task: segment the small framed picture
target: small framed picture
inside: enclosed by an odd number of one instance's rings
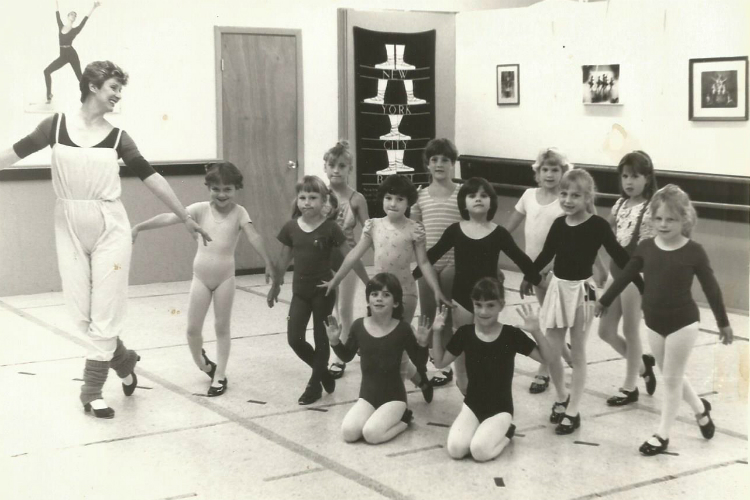
[[[518,64],[510,64],[508,65],[497,65],[497,105],[516,105],[520,104],[520,72]]]
[[[582,66],[582,104],[609,105],[618,105],[622,104],[620,92],[620,64],[608,64],[606,65],[586,65]]]
[[[748,56],[740,57],[689,59],[689,120],[696,121],[748,121]]]

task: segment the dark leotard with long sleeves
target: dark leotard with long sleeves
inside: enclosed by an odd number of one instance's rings
[[[589,219],[575,226],[568,225],[565,216],[557,218],[553,223],[547,236],[541,253],[534,262],[535,269],[541,270],[554,258],[555,260],[553,270],[555,276],[563,280],[576,281],[586,280],[593,275],[593,267],[599,249],[602,245],[619,267],[623,268],[630,258],[627,251],[618,243],[610,225],[605,219],[593,214]],[[639,290],[643,290],[643,281],[638,277],[633,280]]]
[[[362,376],[359,396],[376,408],[390,401],[406,401],[406,392],[400,372],[400,368],[403,352],[406,351],[409,357],[413,361],[419,372],[424,374],[428,350],[419,346],[409,325],[402,320],[393,330],[383,337],[374,337],[365,329],[363,317],[353,321],[347,342],[333,346],[334,352],[345,362],[350,362],[359,349],[361,357],[361,368]]]
[[[699,320],[699,310],[690,293],[694,276],[698,278],[719,327],[729,326],[729,322],[725,309],[720,288],[711,268],[708,258],[702,246],[691,240],[681,248],[670,251],[660,249],[653,238],[641,242],[620,276],[612,284],[600,299],[602,305],[609,306],[631,281],[643,272],[645,284],[643,294],[642,307],[646,324],[650,328],[664,337]]]
[[[428,250],[427,254],[431,263],[435,262],[449,250],[454,248],[455,276],[452,291],[452,298],[468,311],[473,312],[473,304],[470,297],[471,291],[478,280],[484,277],[497,277],[497,265],[500,252],[505,252],[508,256],[522,271],[527,279],[537,285],[541,279],[531,260],[516,244],[509,232],[503,226],[498,226],[490,233],[481,239],[474,239],[467,236],[461,228],[460,223],[454,223],[448,227],[435,245]],[[415,277],[421,276],[418,267],[414,273]]]
[[[477,336],[475,325],[464,325],[458,329],[447,345],[446,350],[456,357],[465,352],[466,367],[468,382],[466,395],[464,402],[481,422],[497,414],[505,412],[513,414],[512,383],[514,371],[514,361],[516,353],[528,356],[536,347],[536,343],[517,327],[503,325],[499,336],[492,342],[483,341]]]
[[[61,19],[59,11],[56,11],[56,17],[58,26],[59,44],[61,47],[66,46],[71,46],[74,39],[80,32],[86,23],[88,16],[85,17],[77,27],[72,28],[69,32],[65,33],[61,32],[64,25]]]
[[[53,146],[55,141],[55,132],[57,125],[57,120],[61,119],[59,139],[60,144],[73,147],[79,147],[70,138],[68,134],[64,115],[55,114],[43,120],[33,132],[13,145],[14,151],[21,159],[48,146]],[[117,145],[116,150],[119,158],[122,158],[127,167],[143,180],[156,172],[150,164],[142,156],[133,139],[124,130]],[[116,144],[119,128],[115,128],[99,143],[92,148],[111,148]]]

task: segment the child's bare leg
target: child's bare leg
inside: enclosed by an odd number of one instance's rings
[[[477,429],[471,441],[470,448],[472,456],[476,461],[482,462],[491,460],[498,456],[511,440],[506,435],[511,424],[512,420],[512,414],[505,412],[493,416],[482,422]]]
[[[570,401],[566,414],[572,416],[576,416],[579,411],[579,405],[582,398],[586,380],[587,372],[586,347],[587,338],[592,320],[584,321],[584,308],[591,307],[589,304],[585,304],[577,309],[574,324],[570,329],[571,341],[571,352],[573,360],[573,370],[571,382]],[[592,316],[590,310],[588,316]]]
[[[362,438],[363,429],[370,416],[375,412],[375,408],[368,402],[361,397],[347,413],[342,423],[342,434],[345,441],[350,443],[357,441]]]
[[[226,370],[230,353],[231,345],[231,316],[235,290],[235,278],[233,276],[220,284],[214,292],[214,297],[213,301],[214,305],[215,325],[217,344],[216,350],[217,354],[217,367],[212,386],[220,387],[219,381],[226,379]]]
[[[480,424],[478,419],[465,403],[463,404],[460,413],[450,428],[447,443],[447,449],[450,456],[455,459],[461,459],[469,454],[472,440],[476,431]]]
[[[402,356],[402,359],[400,371],[403,379],[410,379],[417,387],[422,382],[421,378],[415,366],[404,352]],[[406,323],[413,327],[412,323],[416,309],[417,301],[417,297],[412,295],[406,295],[403,297],[404,307],[404,312],[402,320]]]
[[[549,364],[550,375],[556,391],[556,402],[565,402],[568,396],[568,392],[565,386],[564,374],[561,357],[562,348],[565,341],[566,328],[549,328],[546,332],[546,337],[552,352],[553,359]]]
[[[695,413],[703,413],[703,405],[696,393],[685,377],[685,368],[699,331],[697,322],[665,337],[649,329],[649,339],[652,350],[662,371],[662,376],[665,389],[659,428],[657,434],[664,439],[668,439],[679,408],[680,401],[684,399],[691,407]]]
[[[402,420],[406,407],[406,403],[401,401],[391,401],[380,406],[370,417],[365,424],[362,430],[362,434],[366,442],[373,444],[383,443],[392,439],[405,430],[409,425]]]
[[[626,377],[623,386],[626,390],[634,390],[637,385],[637,377],[645,372],[645,368],[642,357],[643,352],[640,336],[640,324],[642,316],[641,307],[641,297],[640,293],[635,285],[630,284],[623,292],[620,296],[620,301],[622,309],[623,331],[627,347],[626,358]]]
[[[202,330],[205,318],[212,299],[212,292],[198,279],[194,276],[191,283],[189,299],[188,312],[187,340],[191,355],[197,367],[205,372],[210,372],[210,367],[206,363],[202,354],[203,343]]]

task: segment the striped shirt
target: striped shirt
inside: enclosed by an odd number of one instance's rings
[[[426,244],[427,250],[435,245],[449,225],[462,220],[457,203],[458,186],[456,186],[449,198],[434,198],[430,196],[428,187],[420,188],[417,201],[411,208],[411,218],[423,223],[426,233]],[[450,250],[432,266],[438,271],[454,264],[453,250]]]

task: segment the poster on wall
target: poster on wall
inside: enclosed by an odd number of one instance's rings
[[[56,1],[56,10],[51,9],[40,12],[39,23],[44,26],[49,35],[33,44],[41,49],[28,58],[24,79],[24,112],[29,113],[44,113],[49,114],[74,109],[80,105],[80,92],[79,83],[84,69],[89,62],[85,55],[88,50],[77,51],[79,34],[84,39],[88,24],[97,20],[91,20],[95,11],[101,4],[97,1],[67,0],[61,3]],[[119,102],[112,112],[117,113],[121,111]]]
[[[689,119],[695,121],[715,121],[748,120],[748,56],[736,57],[693,59],[689,60]]]
[[[377,189],[387,176],[397,174],[408,176],[416,184],[424,184],[430,181],[422,157],[425,146],[435,135],[435,30],[418,33],[380,32],[354,27],[355,109],[357,172],[357,188],[366,198],[371,216],[382,216],[382,207],[377,206]]]
[[[622,104],[620,93],[620,64],[609,64],[607,65],[586,65],[582,66],[582,78],[583,104],[606,105],[618,105]]]

